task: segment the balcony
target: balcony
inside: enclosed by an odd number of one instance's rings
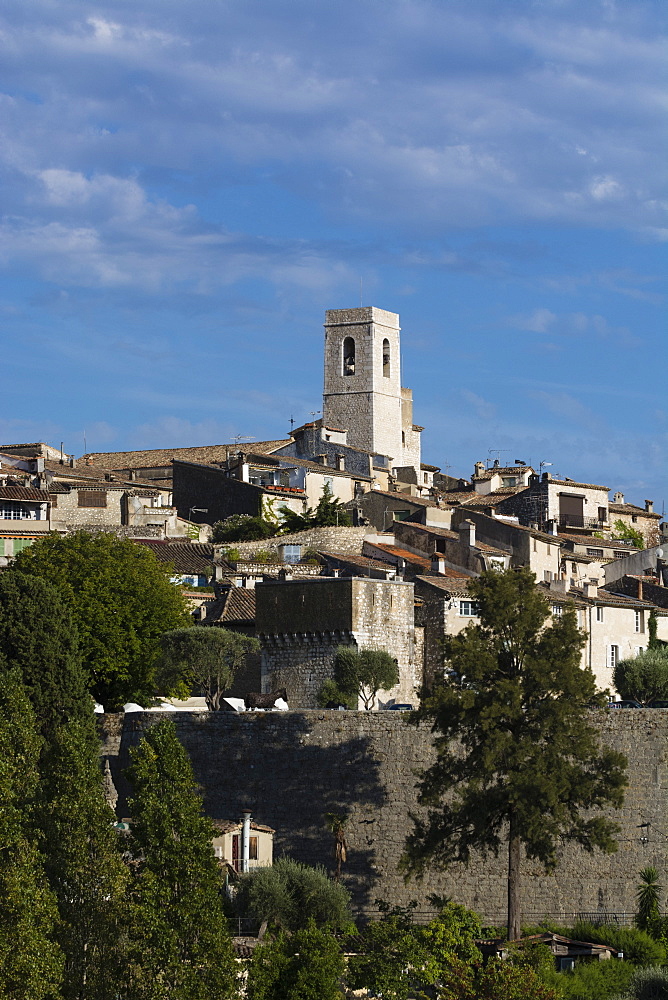
[[[591,530],[602,530],[607,526],[607,522],[595,517],[587,517],[582,515],[572,514],[560,514],[558,523],[559,527],[568,528],[575,528]]]

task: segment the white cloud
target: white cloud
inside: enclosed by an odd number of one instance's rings
[[[517,315],[508,319],[508,325],[520,330],[537,333],[551,333],[557,318],[556,314],[545,308],[538,308],[526,315]]]

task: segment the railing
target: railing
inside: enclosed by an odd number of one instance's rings
[[[594,517],[586,517],[582,515],[572,514],[560,514],[559,519],[559,525],[563,527],[573,527],[594,529],[598,530],[606,526],[606,522]]]

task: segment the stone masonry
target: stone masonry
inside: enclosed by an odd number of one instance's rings
[[[386,651],[397,660],[400,680],[397,686],[379,694],[379,703],[404,702],[415,703],[422,676],[421,648],[416,647],[413,617],[414,596],[412,583],[364,578],[342,578],[321,577],[308,581],[295,579],[282,582],[265,582],[256,587],[256,629],[262,645],[262,665],[263,689],[268,691],[286,687],[290,704],[295,707],[315,708],[324,681],[333,677],[336,650],[341,644]]]
[[[305,863],[333,866],[332,838],[323,818],[328,811],[346,815],[348,858],[342,874],[359,913],[375,913],[378,898],[402,905],[416,898],[420,912],[431,910],[429,893],[445,894],[479,912],[486,922],[502,923],[505,917],[506,859],[474,856],[468,868],[458,865],[445,872],[433,872],[421,883],[405,882],[396,869],[411,822],[409,812],[420,810],[416,803],[416,774],[433,761],[433,740],[428,726],[411,726],[403,713],[308,711],[281,713],[176,713],[175,724],[203,790],[206,813],[215,818],[237,818],[244,807],[252,810],[254,819],[275,827],[275,856],[285,853]],[[629,756],[629,784],[623,809],[611,813],[621,827],[616,854],[590,854],[568,844],[561,849],[557,870],[546,875],[537,863],[523,863],[523,907],[526,922],[548,916],[569,921],[575,913],[633,912],[639,870],[650,864],[664,872],[668,866],[668,710],[624,710],[596,714],[604,741]],[[143,729],[159,720],[155,712],[123,716],[100,717],[103,745],[119,795],[118,816],[127,816],[128,786],[120,771],[129,763],[128,750],[139,741]]]

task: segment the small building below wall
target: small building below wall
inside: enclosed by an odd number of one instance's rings
[[[218,834],[212,841],[215,855],[219,861],[226,863],[237,872],[243,872],[244,844],[244,818],[236,821],[224,820],[214,820],[213,822]],[[273,841],[275,830],[268,826],[259,824],[251,820],[248,832],[248,870],[257,868],[273,866]]]

